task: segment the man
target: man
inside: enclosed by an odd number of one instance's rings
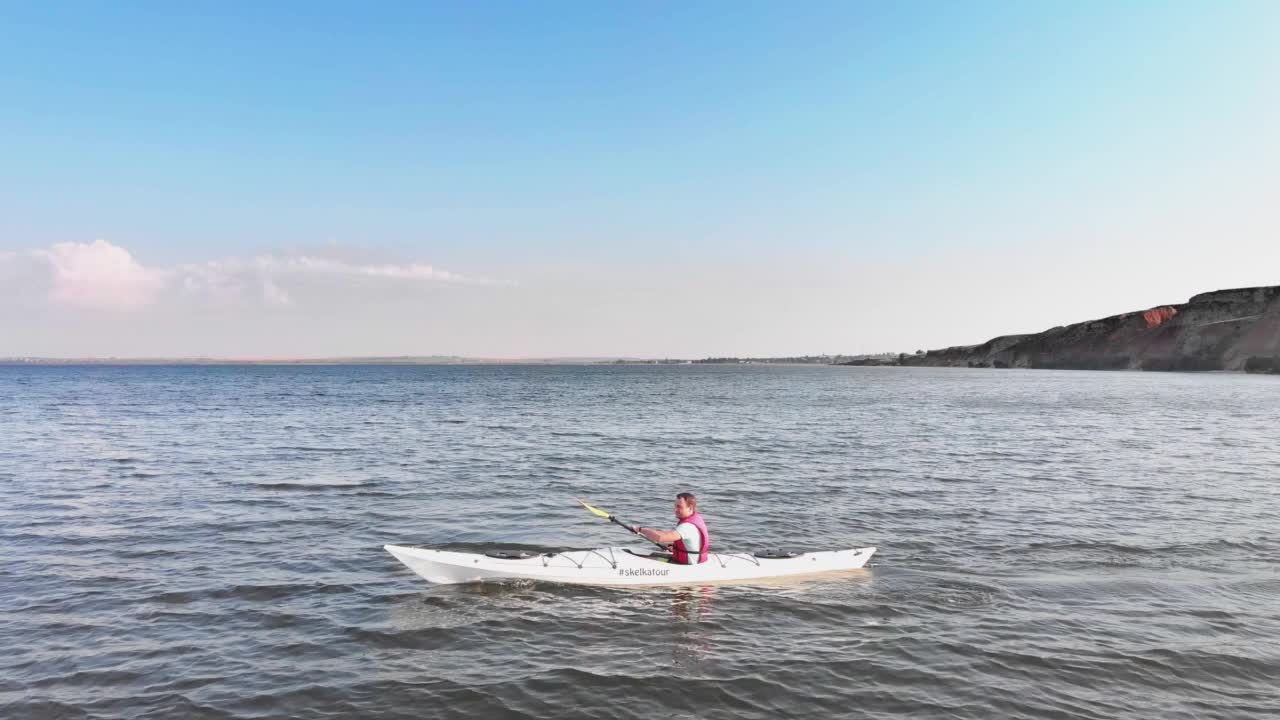
[[[697,499],[692,493],[681,493],[676,496],[675,507],[677,525],[675,530],[665,531],[636,526],[632,531],[658,543],[670,543],[672,547],[672,555],[671,562],[681,564],[692,564],[706,562],[709,556],[709,535],[705,523],[697,510]]]

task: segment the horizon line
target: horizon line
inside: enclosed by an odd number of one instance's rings
[[[104,363],[114,362],[233,363],[250,363],[265,364],[358,362],[437,361],[505,363],[564,361],[603,362],[613,361],[636,362],[686,362],[716,360],[762,360],[844,358],[871,357],[898,353],[883,352],[879,353],[839,353],[776,355],[716,355],[697,357],[602,355],[495,356],[444,355],[438,354],[296,356],[218,356],[202,355],[148,356],[144,355],[124,356],[59,356],[25,355],[0,356],[0,364],[69,363],[81,362]]]

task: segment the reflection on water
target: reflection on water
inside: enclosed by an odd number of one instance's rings
[[[681,587],[674,590],[671,597],[672,616],[680,623],[686,625],[700,622],[711,614],[713,602],[715,597],[716,587],[712,585],[691,587]]]
[[[672,665],[679,675],[691,676],[700,674],[702,662],[707,656],[711,648],[714,624],[706,621],[711,617],[718,589],[714,586],[678,587],[671,591],[670,602],[673,630]]]

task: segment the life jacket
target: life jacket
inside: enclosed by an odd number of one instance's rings
[[[676,518],[678,523],[691,523],[699,530],[701,544],[697,563],[706,562],[709,558],[709,534],[704,521],[699,513],[695,512],[693,514],[683,519]],[[695,564],[690,562],[688,550],[685,546],[683,537],[673,543],[672,557],[671,562],[678,564]]]

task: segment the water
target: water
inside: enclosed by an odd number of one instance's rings
[[[1262,718],[1280,713],[1280,601],[1280,377],[877,368],[681,367],[0,367],[0,716],[6,718],[651,717]],[[857,575],[782,586],[614,590],[516,584],[432,587],[379,548],[389,542],[475,547],[583,547],[630,543],[630,537],[572,504],[577,495],[643,524],[666,525],[674,492],[698,492],[718,548],[880,546],[871,569]]]

